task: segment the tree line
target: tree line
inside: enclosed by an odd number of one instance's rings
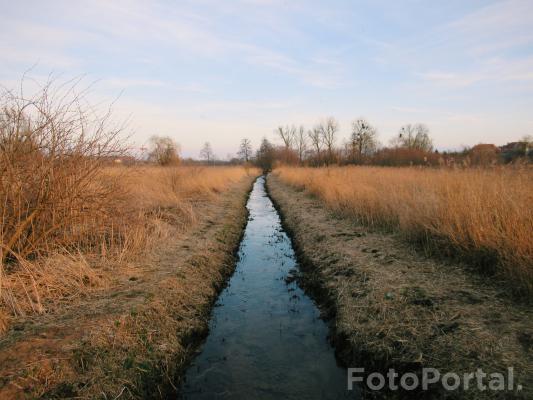
[[[240,164],[254,164],[266,170],[271,169],[274,163],[293,165],[324,166],[338,164],[398,166],[421,165],[450,165],[456,163],[464,165],[483,165],[501,162],[508,162],[525,155],[527,160],[533,156],[532,140],[525,138],[519,142],[514,142],[500,148],[494,145],[482,144],[456,152],[438,152],[434,148],[429,129],[424,123],[403,124],[387,146],[382,145],[378,139],[377,129],[363,117],[352,121],[348,137],[341,140],[339,122],[333,117],[328,117],[308,129],[303,125],[280,125],[274,131],[274,136],[278,139],[276,145],[264,137],[254,154],[252,142],[247,137],[241,140],[236,157],[230,157],[225,161],[216,160],[211,144],[206,141],[199,154],[201,161],[207,164],[223,163]],[[167,165],[179,162],[179,145],[170,138],[155,136],[151,138],[149,160],[162,165]],[[510,150],[503,149],[511,144]]]
[[[339,135],[339,123],[335,118],[329,117],[309,129],[305,129],[304,125],[292,125],[278,126],[273,133],[281,140],[281,145],[274,146],[264,138],[256,156],[256,163],[260,166],[270,168],[274,162],[296,165],[321,166],[334,164],[343,165],[351,164],[358,165],[403,166],[423,165],[430,166],[487,166],[505,163],[523,163],[533,162],[533,136],[525,136],[519,141],[509,143],[499,147],[493,144],[479,144],[470,148],[466,147],[459,151],[440,152],[434,148],[429,129],[424,123],[410,123],[402,126],[386,147],[379,142],[376,128],[364,118],[358,118],[351,123],[349,136],[341,142]]]
[[[358,118],[352,122],[349,136],[341,144],[339,135],[340,125],[334,117],[329,117],[308,129],[301,125],[282,125],[277,127],[274,132],[281,141],[281,146],[267,145],[268,140],[264,139],[256,157],[262,156],[268,147],[271,153],[268,158],[283,163],[316,166],[336,164],[369,164],[376,163],[379,159],[383,164],[392,158],[398,158],[401,152],[404,157],[413,161],[428,159],[427,155],[433,151],[433,144],[429,134],[429,129],[423,124],[408,124],[401,127],[397,135],[391,142],[389,147],[383,147],[379,142],[376,128],[364,118]]]

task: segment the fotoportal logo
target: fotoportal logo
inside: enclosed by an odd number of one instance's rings
[[[462,390],[466,391],[471,390],[488,391],[521,391],[523,386],[515,382],[514,367],[509,367],[506,374],[500,372],[486,373],[480,367],[474,372],[460,374],[453,372],[447,372],[443,374],[438,370],[434,368],[423,368],[421,375],[411,372],[400,374],[393,369],[389,369],[386,375],[379,372],[373,372],[366,374],[364,368],[348,368],[348,374],[347,378],[348,390],[353,390],[357,385],[364,384],[369,389],[373,391],[389,390],[392,391],[402,390],[409,391],[420,390],[425,391],[434,389],[439,386],[448,391]]]

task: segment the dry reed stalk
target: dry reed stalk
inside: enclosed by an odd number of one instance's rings
[[[466,170],[357,167],[338,167],[318,169],[283,167],[276,171],[283,181],[299,188],[303,188],[323,200],[328,207],[371,227],[401,232],[408,239],[422,244],[430,251],[459,256],[478,266],[481,271],[490,274],[496,273],[515,285],[515,290],[527,295],[533,291],[533,210],[533,171],[529,168],[474,169]]]
[[[140,167],[106,167],[98,174],[98,179],[114,179],[120,176],[117,194],[121,199],[110,199],[122,205],[104,219],[98,215],[86,219],[84,225],[72,227],[76,234],[75,244],[71,250],[48,242],[53,251],[34,260],[28,260],[21,257],[16,262],[11,264],[9,273],[0,276],[0,329],[11,317],[46,312],[69,300],[80,298],[93,291],[108,287],[113,276],[127,265],[131,265],[163,239],[189,228],[198,219],[197,210],[200,203],[208,203],[216,200],[220,194],[242,179],[250,172],[240,167],[217,167],[213,168],[144,166]],[[54,240],[52,235],[48,240]]]

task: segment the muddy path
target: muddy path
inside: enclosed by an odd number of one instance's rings
[[[217,301],[210,324],[210,333],[198,356],[187,371],[182,393],[185,399],[331,399],[358,398],[358,393],[346,390],[346,371],[336,363],[333,349],[328,341],[328,326],[320,317],[320,312],[313,302],[297,284],[295,277],[298,273],[298,266],[291,242],[282,228],[279,216],[265,190],[265,178],[259,177],[248,201],[249,219],[239,251],[239,260],[234,274]]]

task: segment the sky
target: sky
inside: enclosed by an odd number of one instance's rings
[[[17,87],[25,70],[34,81],[44,82],[51,73],[60,79],[82,76],[91,86],[90,98],[97,102],[114,102],[114,119],[128,119],[128,128],[135,146],[144,146],[152,135],[170,136],[180,143],[184,156],[197,157],[204,142],[209,141],[218,157],[224,158],[236,153],[240,140],[247,136],[256,148],[263,137],[276,141],[274,130],[280,124],[302,124],[309,128],[327,116],[334,116],[340,122],[339,143],[350,134],[351,121],[362,116],[376,127],[381,142],[387,144],[403,124],[421,122],[428,126],[436,147],[443,150],[481,143],[503,144],[533,133],[533,0],[502,1],[452,0],[447,1],[251,0],[114,1],[100,0],[0,1],[0,84],[8,88]]]

